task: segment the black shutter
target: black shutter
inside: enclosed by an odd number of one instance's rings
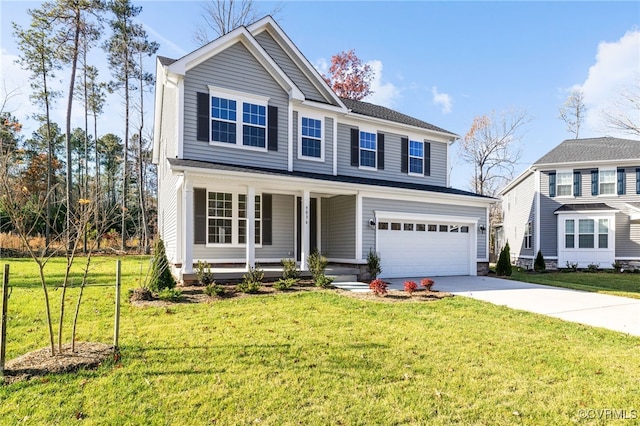
[[[352,128],[351,131],[351,166],[358,167],[360,163],[359,158],[359,130],[356,128]]]
[[[636,194],[640,194],[640,168],[636,168]]]
[[[550,172],[549,175],[549,196],[551,197],[555,197],[556,195],[556,173],[554,172]]]
[[[209,142],[210,140],[210,125],[211,121],[210,114],[210,97],[208,93],[203,93],[197,92],[197,140]]]
[[[206,190],[202,188],[194,188],[193,192],[194,212],[194,244],[206,244],[207,236],[206,216],[207,202],[207,197]]]
[[[620,195],[624,195],[625,193],[625,169],[623,168],[618,168],[617,171],[617,194]]]
[[[274,106],[268,106],[268,118],[267,116],[268,124],[268,151],[278,151],[278,108]]]
[[[384,170],[384,138],[384,134],[380,133],[378,133],[377,138],[378,139],[377,144],[378,144],[377,149],[377,166],[378,170]]]
[[[591,192],[592,196],[594,196],[598,195],[598,181],[599,175],[597,170],[592,170],[591,173]]]
[[[407,173],[408,171],[408,138],[401,138],[401,172],[403,173]]]
[[[262,194],[262,245],[272,245],[272,234],[273,236],[272,227],[272,194]]]
[[[426,176],[430,176],[430,172],[431,150],[431,146],[429,142],[424,142],[424,173],[422,173]]]
[[[581,175],[580,171],[574,171],[573,174],[573,197],[577,197],[581,196]]]

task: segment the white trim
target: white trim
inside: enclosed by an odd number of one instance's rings
[[[504,187],[498,194],[505,196],[504,195],[513,189],[523,181],[531,174],[535,172],[539,174],[539,170],[532,168],[534,167],[530,167],[525,170],[513,180]]]
[[[489,260],[490,250],[490,240],[491,240],[490,236],[492,231],[491,229],[490,216],[490,212],[491,206],[487,204],[486,208],[485,225],[486,230],[485,231],[485,250],[487,262]],[[477,255],[477,250],[476,252],[476,257]],[[476,272],[477,274],[477,269]]]
[[[533,233],[534,231],[534,254],[541,250],[541,243],[540,220],[540,201],[541,191],[540,172],[536,170],[534,173],[534,199],[535,223]]]
[[[527,259],[531,260],[535,259],[536,256],[528,255],[519,255],[515,258],[520,259]]]
[[[362,252],[363,240],[362,242],[363,230],[363,196],[359,191],[356,197],[356,207],[355,236],[356,240],[355,249],[355,257],[358,261],[363,259]]]
[[[319,162],[325,162],[325,157],[326,147],[325,118],[321,115],[299,111],[298,110],[297,129],[298,131],[296,136],[298,148],[297,151],[297,159],[301,160]],[[306,118],[320,121],[320,129],[321,133],[320,142],[320,157],[303,156],[302,151],[302,122],[303,116]]]
[[[184,255],[184,240],[182,237],[184,234],[184,230],[185,224],[183,208],[183,187],[184,177],[180,176],[179,180],[181,185],[176,189],[176,244],[175,263],[183,263]]]
[[[362,126],[362,122],[366,123],[365,126],[378,128],[378,131],[385,133],[405,134],[409,131],[415,133],[422,134],[424,138],[434,142],[445,143],[452,143],[459,138],[459,135],[432,130],[396,122],[355,113],[350,110],[344,117],[345,119],[341,121],[341,124],[350,125],[353,127],[358,127]],[[434,141],[432,138],[436,138]]]
[[[210,96],[219,95],[216,97],[223,97],[227,98],[231,97],[235,100],[251,101],[253,103],[268,104],[270,97],[260,95],[253,93],[230,89],[218,86],[208,85],[208,88]]]
[[[463,216],[454,216],[438,214],[428,214],[385,211],[375,210],[374,212],[377,224],[379,219],[382,220],[386,219],[387,220],[395,219],[402,220],[411,220],[429,222],[439,222],[453,224],[464,224],[477,226],[481,218],[477,217]]]
[[[245,194],[246,224],[245,238],[246,254],[246,265],[247,271],[251,268],[255,267],[255,236],[255,225],[256,215],[255,204],[256,192],[254,186],[248,186],[246,196]],[[262,211],[260,213],[261,227],[260,229],[262,234]],[[263,200],[261,196],[260,203],[260,209],[262,210]],[[262,236],[260,234],[260,243],[262,243]]]
[[[339,263],[347,263],[359,265],[366,264],[367,262],[366,260],[362,259],[359,260],[355,259],[334,258],[328,258],[326,259],[330,262]]]
[[[300,267],[301,271],[308,271],[307,257],[310,253],[310,192],[307,188],[302,191],[302,201],[301,206],[302,210],[301,215],[302,224],[301,235],[301,246]]]
[[[338,140],[337,136],[338,132],[338,121],[337,117],[332,117],[333,119],[333,175],[337,177],[338,171],[338,158],[337,154],[338,148]]]
[[[319,252],[323,252],[322,241],[322,211],[321,209],[322,197],[316,197],[316,243],[317,247],[316,248]]]
[[[608,167],[615,167],[617,166],[622,167],[635,166],[640,162],[640,158],[623,158],[625,159],[611,160],[599,160],[589,161],[571,162],[549,163],[536,164],[535,167],[538,170],[542,170],[553,169],[561,167],[572,167],[578,169],[587,169],[601,166]]]
[[[184,195],[184,210],[186,219],[184,222],[184,238],[185,242],[184,249],[183,272],[188,274],[193,272],[193,259],[194,237],[194,230],[193,211],[194,207],[193,187],[191,184],[190,180],[186,179],[183,193]]]
[[[640,260],[640,256],[634,257],[620,257],[616,256],[615,259],[618,260],[632,260],[630,261],[636,260]]]
[[[184,78],[182,77],[178,79],[177,90],[177,121],[177,141],[176,154],[177,158],[183,158],[184,138],[184,96],[185,92],[184,85]]]
[[[288,108],[288,121],[289,125],[288,128],[287,143],[288,151],[287,170],[292,173],[293,169],[293,155],[294,157],[293,150],[293,106],[289,101]]]
[[[299,224],[297,219],[298,217],[297,198],[299,197],[299,193],[295,193],[297,194],[293,194],[293,210],[294,214],[293,219],[293,235],[294,239],[293,244],[293,257],[297,262],[298,254],[298,228]]]

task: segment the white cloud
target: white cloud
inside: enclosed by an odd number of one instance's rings
[[[371,83],[371,89],[373,93],[365,98],[366,101],[379,105],[393,108],[400,97],[400,90],[392,83],[387,81],[383,81],[382,73],[383,65],[380,60],[367,61],[367,65],[371,66],[373,73],[373,77]]]
[[[605,130],[601,117],[601,111],[611,107],[625,87],[631,86],[640,76],[640,30],[633,30],[628,32],[617,41],[613,42],[601,42],[598,46],[595,64],[590,67],[588,77],[579,87],[582,89],[587,110],[585,124],[590,133],[596,135],[606,133],[612,133]]]
[[[328,61],[324,58],[321,58],[316,60],[314,64],[313,64],[316,69],[321,75],[325,75],[327,74],[329,69],[329,65]]]
[[[433,105],[440,105],[442,109],[442,114],[447,114],[451,112],[452,108],[453,99],[449,94],[443,93],[439,93],[436,86],[433,86],[431,90],[433,98]]]

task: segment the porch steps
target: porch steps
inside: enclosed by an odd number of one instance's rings
[[[357,282],[357,277],[359,270],[355,268],[341,267],[332,267],[330,266],[325,269],[325,275],[328,277],[333,279],[333,283],[340,283]]]
[[[358,282],[354,280],[350,282],[334,282],[332,285],[340,289],[353,292],[362,293],[366,293],[371,291],[369,288],[367,283]]]

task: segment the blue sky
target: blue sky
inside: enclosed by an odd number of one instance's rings
[[[580,136],[591,137],[609,133],[602,127],[599,111],[610,106],[622,88],[640,75],[640,2],[482,2],[378,1],[374,2],[286,1],[275,19],[312,64],[324,71],[333,54],[353,48],[362,60],[371,64],[376,72],[375,92],[369,101],[393,108],[464,136],[476,116],[511,109],[526,110],[532,120],[522,128],[522,157],[518,173],[563,140],[571,137],[557,114],[572,87],[582,87],[589,114]],[[203,2],[183,1],[138,1],[143,8],[140,18],[152,38],[160,43],[159,55],[177,58],[195,49],[193,30],[200,22]],[[1,0],[1,21],[2,79],[7,90],[18,88],[22,95],[11,99],[9,107],[18,115],[29,112],[27,75],[12,63],[18,53],[10,22],[28,25],[27,8],[38,7],[38,2]],[[100,126],[116,133],[122,116],[120,98],[112,96]],[[458,160],[454,148],[452,186],[467,189],[472,170]],[[104,77],[109,74],[102,53],[95,56]],[[258,7],[266,13],[273,9],[274,3],[258,2]],[[65,101],[57,104],[59,123],[63,123]],[[29,134],[35,128],[28,120],[24,132]],[[74,117],[81,124],[80,109],[77,105]],[[68,73],[60,72],[62,86]]]

